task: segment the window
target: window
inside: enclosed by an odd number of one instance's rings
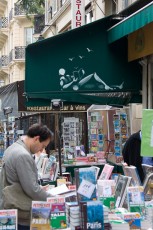
[[[5,81],[1,79],[0,80],[0,87],[4,86],[5,85]],[[1,103],[0,104],[1,107]],[[0,101],[1,102],[1,99]]]
[[[86,7],[85,12],[85,24],[87,24],[93,21],[93,13],[91,4],[90,4]]]
[[[49,22],[52,18],[52,7],[51,0],[47,0],[45,3],[45,12],[46,10],[45,17],[45,24],[49,23]]]
[[[33,37],[34,32],[34,28],[25,28],[25,46],[26,46],[36,41],[36,38]]]
[[[53,14],[56,14],[57,10],[57,0],[52,0],[52,10]]]

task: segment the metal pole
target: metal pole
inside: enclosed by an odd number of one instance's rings
[[[8,118],[8,113],[6,116],[6,125],[7,139],[7,147],[9,147],[9,131]]]
[[[59,115],[58,120],[58,130],[59,128],[58,133],[58,145],[59,159],[59,173],[61,177],[62,175],[62,168],[61,153],[61,113],[59,113],[58,117]]]

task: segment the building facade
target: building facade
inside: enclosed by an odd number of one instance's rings
[[[14,82],[24,80],[25,78],[25,47],[29,44],[36,41],[41,34],[41,37],[48,38],[58,34],[72,29],[72,0],[45,0],[45,15],[30,16],[35,19],[33,25],[33,20],[29,20],[24,12],[17,3],[17,0],[0,0],[0,86],[6,85]],[[138,0],[84,0],[84,19],[84,23],[86,24],[113,14],[120,15],[118,14]],[[142,106],[131,105],[132,110],[132,114],[134,114],[131,126],[133,127],[132,130],[135,131],[140,127],[141,121],[141,115]],[[76,1],[77,3],[82,2],[80,1]],[[144,70],[144,76],[145,74],[145,68]]]
[[[0,2],[0,57],[0,86],[2,86],[8,84],[25,79],[25,47],[29,44],[35,41],[35,39],[33,36],[33,30],[34,32],[32,20],[29,20],[26,15],[24,11],[18,4],[15,3],[18,1],[12,0],[5,0]]]

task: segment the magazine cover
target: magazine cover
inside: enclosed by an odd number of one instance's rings
[[[0,210],[0,229],[3,229],[8,230],[6,229],[13,230],[17,230],[17,224],[18,226],[17,217],[17,210],[15,209],[11,209],[9,210]]]
[[[47,203],[48,201],[51,205],[51,210],[50,223],[51,229],[63,229],[67,227],[66,220],[66,216],[65,201],[65,197],[63,196],[59,196],[55,197],[48,197],[47,199]]]
[[[51,203],[43,201],[32,201],[31,219],[31,228],[29,229],[34,230],[50,230],[50,221],[51,207]]]
[[[124,213],[121,215],[124,221],[128,222],[129,226],[130,226],[130,230],[132,229],[139,230],[141,229],[141,217],[140,213],[136,212],[131,212],[127,213]]]

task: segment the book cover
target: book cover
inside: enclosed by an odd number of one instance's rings
[[[145,164],[142,164],[142,166],[145,176],[151,173],[153,173],[153,166]]]
[[[97,180],[97,191],[98,197],[111,197],[115,195],[115,188],[116,184],[114,180],[99,180],[101,179]]]
[[[115,207],[116,200],[114,196],[115,194],[115,186],[116,184],[114,180],[98,180],[97,183],[97,187],[98,201],[99,199],[102,203],[104,205],[110,208],[110,209],[114,209]]]
[[[128,176],[132,178],[131,181],[131,186],[141,186],[141,183],[139,175],[136,167],[134,166],[124,166],[124,173],[127,177]]]
[[[42,167],[42,171],[41,178],[44,179],[45,179],[49,178],[51,181],[55,181],[57,177],[59,169],[59,163],[57,162],[53,162],[49,160],[45,160],[45,164],[44,162],[45,165],[43,169]]]
[[[100,230],[98,229],[103,230],[104,228],[104,221],[103,206],[101,202],[99,201],[89,201],[85,204],[84,205],[84,211],[83,209],[84,215],[84,229],[87,230],[89,229]]]
[[[114,166],[107,164],[106,163],[103,169],[99,178],[100,179],[102,180],[109,179],[111,175],[114,168]]]
[[[0,210],[0,229],[8,230],[6,229],[13,230],[17,230],[18,222],[17,220],[18,218],[17,210],[15,209],[9,209],[7,210]]]
[[[100,170],[100,168],[96,166],[91,166],[91,168],[94,168],[96,172],[96,178],[97,180]]]
[[[79,201],[83,201],[96,200],[97,196],[96,195],[96,185],[97,181],[96,176],[96,172],[94,168],[88,167],[86,168],[80,168],[76,170],[75,171],[76,180],[76,184],[78,199]]]
[[[143,186],[135,186],[133,187],[128,187],[127,190],[127,194],[128,208],[130,212],[139,212],[143,217],[145,214],[145,205],[144,194],[144,190]]]
[[[50,223],[51,229],[63,229],[67,227],[66,220],[66,216],[65,201],[65,197],[63,196],[57,196],[53,197],[48,197],[47,199],[47,203],[48,201],[51,205],[51,210]]]
[[[131,177],[123,176],[124,175],[119,175],[116,185],[115,193],[116,205],[115,203],[116,208],[121,207],[122,207],[123,204],[125,200],[126,194],[127,193],[126,190],[129,185],[131,181]]]
[[[130,229],[130,230],[134,229],[136,230],[140,230],[141,228],[141,217],[140,213],[136,212],[130,212],[128,213],[124,213],[120,216],[122,217],[124,221],[128,222]]]
[[[50,230],[50,222],[51,208],[51,204],[49,202],[41,201],[32,201],[31,218],[31,222],[30,229],[33,230],[38,229],[36,230],[41,230],[45,229],[46,230]]]
[[[115,209],[115,205],[116,201],[115,197],[111,196],[113,197],[99,197],[98,200],[102,202],[102,204],[109,208],[111,211],[111,209]]]

